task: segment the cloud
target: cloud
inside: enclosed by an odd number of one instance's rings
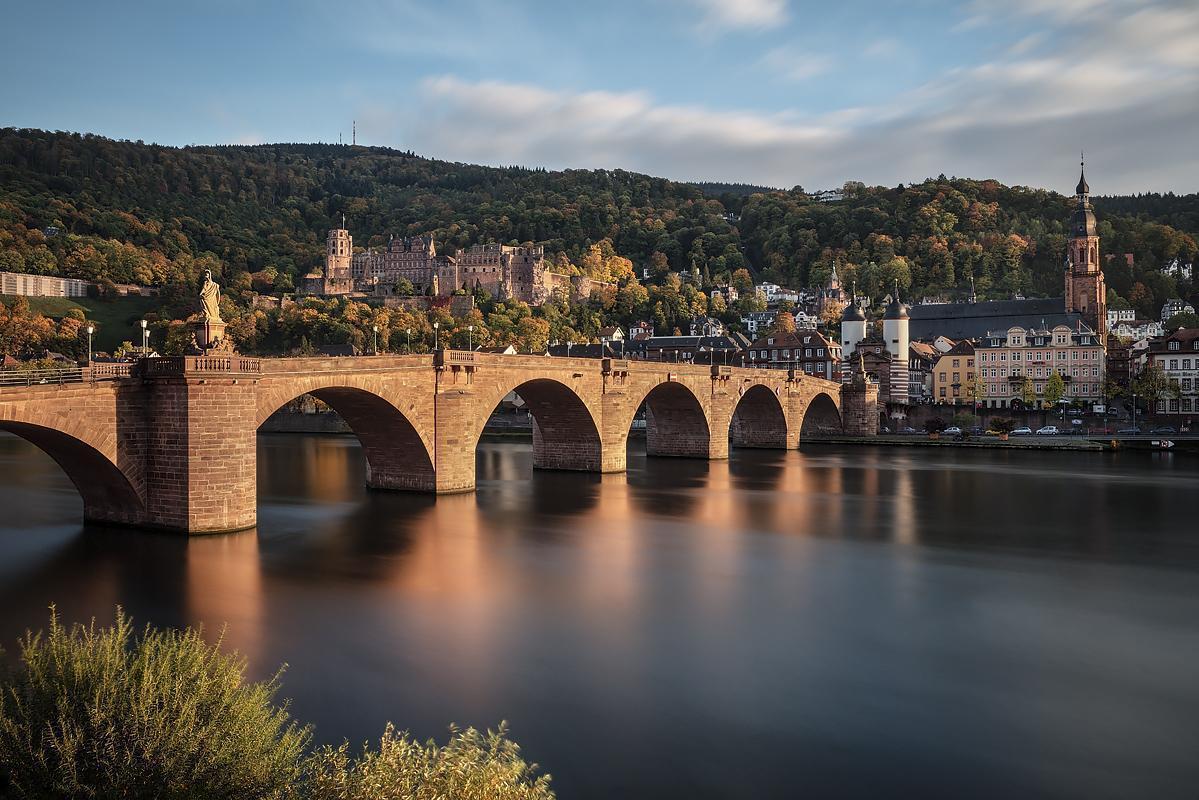
[[[428,155],[486,163],[629,169],[681,179],[706,179],[827,188],[851,179],[884,184],[912,181],[940,173],[997,178],[1006,182],[1070,189],[1077,150],[1086,148],[1097,192],[1161,190],[1194,191],[1199,174],[1199,155],[1190,142],[1199,121],[1199,7],[1066,1],[1077,17],[1054,37],[1052,51],[1035,41],[1011,48],[998,59],[950,72],[911,91],[871,104],[814,116],[793,110],[774,113],[663,103],[647,92],[569,91],[496,81],[471,81],[448,75],[423,82],[414,114],[391,113],[390,124],[399,141]],[[806,63],[780,51],[800,75],[823,67],[818,61]],[[1046,14],[1035,0],[1015,0],[1026,14]]]
[[[833,65],[833,60],[826,56],[808,52],[798,52],[799,47],[787,47],[769,50],[758,61],[759,66],[776,77],[793,82],[802,82],[829,72]]]
[[[697,8],[701,14],[699,24],[701,30],[708,32],[719,32],[738,29],[767,29],[779,27],[785,23],[788,17],[786,0],[685,0],[691,5]]]

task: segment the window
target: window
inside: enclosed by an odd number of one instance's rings
[[[944,372],[940,372],[939,375],[939,379],[942,383],[946,381],[946,373]],[[942,392],[944,391],[942,388]]]
[[[1184,391],[1190,391],[1192,388],[1192,378],[1183,378],[1181,381],[1181,389]]]
[[[1181,407],[1184,412],[1192,412],[1192,400],[1188,398],[1181,400]]]
[[[960,367],[960,359],[954,358],[956,359],[952,359],[952,365],[955,369]]]
[[[812,349],[810,348],[805,348],[804,353],[804,357],[811,357],[812,355]]]
[[[1177,341],[1170,341],[1168,344],[1168,350],[1175,351],[1180,350],[1180,343]]]
[[[817,348],[816,352],[816,356],[819,357],[823,357],[824,353],[824,352],[823,348]]]
[[[970,358],[972,359],[967,359],[967,367],[971,367],[975,366],[974,359]]]
[[[1174,370],[1178,369],[1178,359],[1169,359],[1169,369]]]
[[[960,382],[960,373],[958,372],[954,372],[953,375],[953,383],[955,384],[959,384]]]
[[[1188,358],[1182,358],[1182,369],[1190,369],[1191,365],[1191,360]]]

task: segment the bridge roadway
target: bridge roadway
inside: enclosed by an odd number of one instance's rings
[[[612,472],[625,471],[627,436],[636,412],[645,405],[648,455],[727,459],[730,447],[796,448],[807,425],[840,429],[840,384],[790,371],[616,360],[487,354],[445,350],[425,355],[340,358],[252,358],[235,355],[148,358],[138,364],[130,377],[107,374],[102,379],[56,385],[0,386],[0,428],[24,437],[52,456],[79,488],[87,520],[200,533],[245,529],[256,524],[256,432],[265,419],[289,401],[307,392],[332,406],[360,439],[368,465],[368,486],[378,489],[443,493],[472,491],[475,484],[475,449],[489,415],[511,390],[521,395],[533,417],[533,460],[536,468]]]

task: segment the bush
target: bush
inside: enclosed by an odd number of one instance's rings
[[[924,426],[926,432],[931,433],[938,433],[942,431],[947,427],[946,423],[942,418],[934,416],[925,421]]]
[[[244,660],[225,655],[202,639],[199,631],[157,631],[148,627],[135,637],[129,619],[118,609],[114,625],[106,628],[78,625],[65,629],[52,611],[48,635],[28,633],[20,642],[20,669],[6,671],[0,684],[0,773],[7,777],[4,794],[27,798],[93,797],[98,798],[290,798],[301,774],[301,761],[310,733],[290,720],[285,706],[274,706],[278,678],[259,683],[244,683]]]
[[[972,413],[964,412],[960,412],[955,414],[952,420],[952,424],[964,430],[967,430],[976,424],[976,418]]]
[[[405,733],[397,734],[393,726],[388,725],[377,752],[364,746],[361,757],[351,760],[348,745],[321,748],[311,759],[309,777],[309,797],[313,800],[481,800],[553,800],[549,775],[536,776],[537,765],[526,763],[519,755],[519,747],[506,738],[506,726],[484,734],[472,728],[461,731],[452,728],[449,742],[443,748],[430,741],[422,745]]]
[[[990,428],[1000,434],[1010,434],[1017,426],[1015,420],[1010,418],[997,417],[991,420]]]

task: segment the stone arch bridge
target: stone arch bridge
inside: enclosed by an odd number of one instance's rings
[[[130,376],[55,385],[0,386],[0,427],[32,442],[56,460],[81,491],[86,519],[198,533],[245,529],[256,524],[256,430],[272,413],[296,397],[310,393],[335,408],[360,439],[368,464],[368,482],[372,488],[440,493],[472,491],[475,484],[475,449],[489,415],[510,391],[518,392],[533,417],[534,464],[537,468],[613,472],[625,470],[627,437],[638,410],[644,406],[648,455],[727,459],[730,446],[796,448],[806,427],[840,428],[840,385],[797,372],[605,359],[559,358],[440,351],[427,355],[332,358],[255,359],[235,355],[150,358],[139,363]]]

